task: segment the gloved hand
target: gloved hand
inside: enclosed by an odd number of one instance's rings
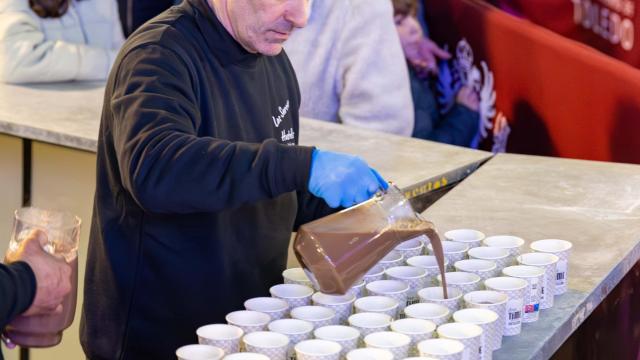
[[[315,149],[312,155],[310,177],[308,187],[312,194],[325,200],[330,207],[335,208],[339,206],[349,207],[370,199],[379,189],[387,189],[387,183],[375,170],[369,167],[365,161],[358,157],[346,154],[332,152]]]

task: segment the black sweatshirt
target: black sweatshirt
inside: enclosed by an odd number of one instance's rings
[[[306,192],[310,167],[312,148],[298,146],[298,113],[300,94],[293,69],[285,53],[272,57],[248,53],[229,35],[205,0],[186,0],[143,26],[131,36],[121,51],[107,83],[97,153],[97,180],[87,264],[80,340],[89,359],[174,359],[176,347],[197,342],[196,329],[204,324],[225,322],[225,314],[242,308],[244,300],[257,296],[268,296],[269,287],[282,281],[281,272],[286,266],[288,244],[295,220],[306,221],[329,212],[324,203]]]
[[[32,303],[36,292],[36,281],[34,273],[27,263],[23,262],[17,262],[9,265],[0,264],[0,333],[14,318],[28,309]],[[0,350],[0,360],[4,358]]]

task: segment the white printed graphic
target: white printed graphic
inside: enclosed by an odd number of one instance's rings
[[[521,297],[520,299],[512,299],[508,301],[507,305],[507,309],[506,328],[511,329],[517,328],[520,326],[522,319],[522,314],[524,301]]]
[[[272,120],[276,128],[279,127],[287,113],[288,113],[290,107],[290,103],[288,99],[283,107],[279,106],[277,110],[278,110],[278,115],[276,116],[272,116]]]

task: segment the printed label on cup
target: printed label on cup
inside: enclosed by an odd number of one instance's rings
[[[506,318],[506,328],[514,328],[518,327],[521,323],[522,313],[524,302],[522,298],[518,299],[513,299],[508,301],[507,306],[507,312],[508,316]]]
[[[420,302],[420,298],[417,296],[413,297],[408,297],[406,302],[406,306],[412,305]]]
[[[548,277],[547,272],[548,271],[545,271],[542,279],[541,290],[541,301],[543,301],[543,302],[547,300],[546,287]],[[549,294],[552,296],[553,296],[553,294]]]
[[[557,262],[556,287],[557,286],[561,287],[566,285],[566,279],[567,265],[567,260],[561,260]]]
[[[538,294],[538,290],[539,286],[542,287],[538,282],[537,278],[531,279],[531,289],[530,296],[532,301],[538,300],[536,298]],[[527,316],[536,312],[539,311],[539,302],[533,302],[526,304],[524,308],[525,316]],[[532,317],[534,316],[530,316],[528,317]]]

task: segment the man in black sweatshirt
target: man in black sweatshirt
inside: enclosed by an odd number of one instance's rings
[[[71,268],[63,260],[55,258],[44,251],[42,247],[47,243],[46,233],[39,231],[34,231],[24,240],[16,250],[8,253],[6,259],[8,265],[0,264],[0,332],[17,316],[21,314],[27,316],[61,312],[63,298],[71,291]],[[0,350],[0,360],[4,357]],[[10,344],[10,338],[6,341]]]
[[[297,145],[299,134],[298,112],[300,97],[296,76],[281,46],[293,29],[306,25],[308,0],[186,0],[142,26],[131,35],[118,56],[107,84],[97,154],[97,181],[85,282],[84,304],[81,327],[81,342],[88,359],[170,359],[181,345],[198,342],[194,331],[204,324],[225,322],[225,314],[242,308],[243,301],[256,296],[268,296],[269,287],[282,281],[291,231],[299,224],[332,212],[332,208],[350,206],[367,199],[386,183],[377,173],[357,157]]]

